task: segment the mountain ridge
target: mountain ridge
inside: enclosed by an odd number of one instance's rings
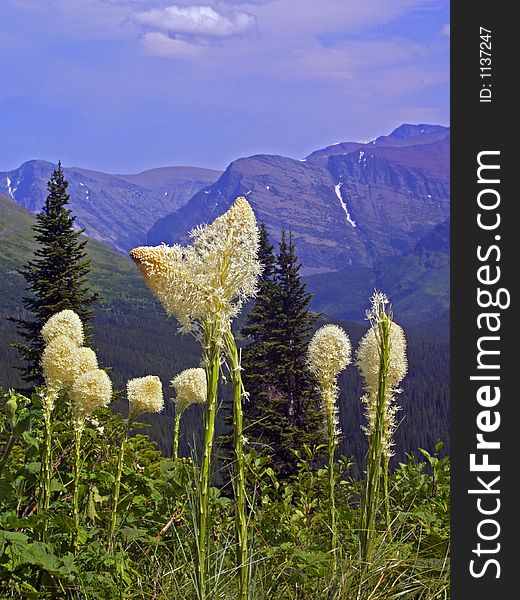
[[[189,230],[201,222],[209,222],[224,212],[238,194],[246,196],[260,220],[264,220],[269,234],[275,240],[279,240],[282,228],[291,228],[303,267],[303,272],[308,275],[343,269],[348,266],[371,267],[384,258],[395,256],[412,249],[419,239],[449,215],[449,129],[441,126],[408,126],[397,136],[399,145],[347,143],[355,145],[347,152],[336,152],[338,145],[330,146],[301,160],[275,155],[259,154],[234,160],[215,183],[199,191],[181,208],[158,220],[148,232],[146,243],[153,246],[162,243],[187,243]],[[402,145],[402,139],[415,140],[414,144]],[[418,143],[422,138],[426,143]]]
[[[145,239],[147,231],[158,219],[181,206],[190,199],[193,194],[218,178],[220,172],[196,167],[167,167],[147,170],[137,174],[117,175],[76,167],[63,167],[64,174],[69,183],[70,205],[75,215],[78,226],[84,229],[89,238],[105,243],[122,253],[126,253]],[[39,212],[47,196],[47,182],[56,165],[47,161],[31,160],[24,163],[17,169],[0,173],[0,192],[31,212]]]

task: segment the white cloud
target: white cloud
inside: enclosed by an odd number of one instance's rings
[[[249,13],[242,11],[232,11],[226,14],[219,12],[210,6],[188,6],[184,7],[172,5],[161,9],[152,9],[147,11],[137,12],[132,15],[132,19],[135,23],[174,35],[203,37],[210,38],[224,38],[243,34],[255,27],[255,18]]]
[[[449,37],[450,37],[450,24],[446,24],[442,29],[441,33],[446,36]]]

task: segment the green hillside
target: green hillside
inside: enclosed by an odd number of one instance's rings
[[[363,312],[360,307],[365,306],[368,298],[374,289],[384,290],[393,302],[395,319],[402,324],[420,323],[443,317],[449,309],[450,301],[450,258],[449,219],[446,219],[421,239],[412,250],[404,254],[384,259],[373,268],[352,266],[343,270],[315,275],[306,278],[309,288],[319,290],[319,294],[313,299],[313,308],[336,318],[358,321],[363,318]]]
[[[128,378],[152,374],[160,375],[167,397],[171,397],[168,383],[180,370],[199,364],[199,347],[191,337],[176,335],[176,321],[168,319],[146,288],[133,263],[103,244],[89,240],[87,250],[92,259],[91,286],[101,294],[101,302],[95,309],[94,342],[102,366],[112,367],[111,376],[116,389],[123,389]],[[400,398],[404,420],[395,435],[400,459],[402,452],[416,449],[418,445],[431,450],[439,437],[448,443],[449,421],[449,352],[447,311],[433,323],[425,322],[405,327],[409,343],[410,372],[403,385],[404,392]],[[16,340],[16,331],[5,317],[24,315],[20,302],[24,294],[24,280],[15,271],[31,257],[35,247],[31,228],[33,217],[9,199],[0,196],[0,276],[3,284],[0,299],[0,387],[24,387],[17,371],[12,368],[18,361],[17,353],[9,346]],[[376,282],[359,273],[357,280],[344,281],[338,274],[308,278],[310,292],[319,289],[322,300],[316,308],[323,311],[329,307],[325,299],[330,298],[331,312],[339,318],[355,320],[359,323],[341,322],[355,345],[367,327],[359,324],[364,314],[358,307],[367,305]],[[364,456],[365,440],[360,428],[363,419],[360,401],[361,383],[356,368],[351,367],[341,376],[341,427],[345,434],[340,450],[347,455]],[[151,435],[163,451],[170,452],[174,412],[168,402],[164,414],[147,417],[152,425]],[[184,432],[198,430],[199,415],[194,407],[182,421]],[[411,257],[412,262],[421,272],[411,269],[409,276],[437,277],[440,271],[431,269],[430,274]],[[390,294],[398,314],[404,305]],[[186,434],[181,440],[181,452],[188,452]],[[320,324],[330,319],[324,316],[320,320]],[[341,313],[341,306],[348,308]]]

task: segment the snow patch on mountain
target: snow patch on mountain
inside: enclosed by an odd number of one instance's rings
[[[342,196],[341,191],[341,182],[335,185],[335,193],[340,202],[341,205],[346,215],[348,223],[350,223],[355,229],[356,225],[356,224],[354,220],[353,221],[349,212],[346,204]]]
[[[17,187],[12,188],[12,180],[8,177],[6,177],[7,188],[9,196],[13,199],[14,199],[14,193],[16,192],[17,188]]]

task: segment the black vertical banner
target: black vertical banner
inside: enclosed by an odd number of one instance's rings
[[[514,372],[520,373],[519,323],[514,316],[516,300],[511,288],[518,271],[517,258],[520,254],[520,232],[515,208],[520,205],[519,193],[511,187],[520,169],[518,152],[511,149],[516,137],[517,117],[512,114],[518,33],[514,31],[514,18],[505,2],[464,2],[453,0],[452,5],[451,32],[451,99],[452,114],[451,169],[452,185],[451,200],[452,294],[451,298],[452,382],[452,548],[451,597],[456,600],[503,599],[518,596],[516,581],[520,568],[516,563],[518,538],[520,530],[516,508],[520,505],[515,490],[520,480],[519,384],[513,388]]]

